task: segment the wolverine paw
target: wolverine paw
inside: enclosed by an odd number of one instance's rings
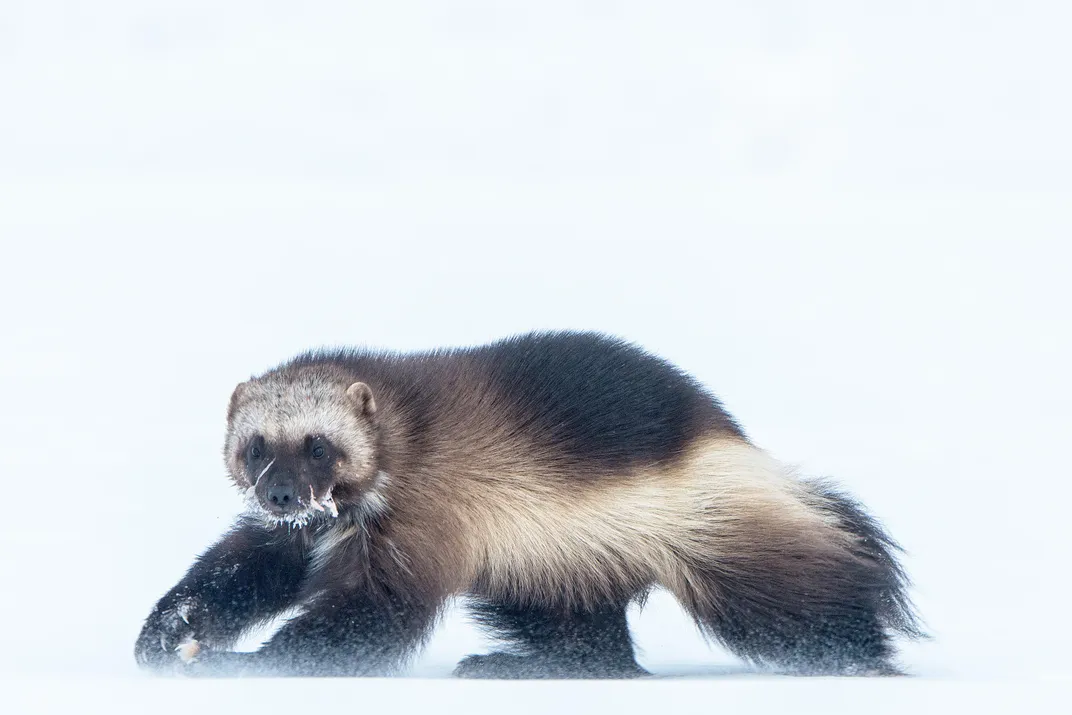
[[[135,646],[135,658],[140,666],[157,670],[180,669],[182,665],[196,659],[201,649],[196,637],[193,615],[194,604],[192,600],[187,599],[170,606],[158,605],[150,615],[143,627]]]
[[[533,655],[519,655],[503,652],[497,652],[486,655],[471,655],[463,659],[454,669],[454,676],[463,678],[502,679],[618,679],[642,677],[650,674],[632,661],[594,661],[588,660],[572,662],[567,658],[555,658]]]
[[[502,652],[498,652],[485,655],[470,655],[460,661],[453,672],[453,676],[461,678],[512,679],[531,677],[524,674],[529,670],[526,657]]]

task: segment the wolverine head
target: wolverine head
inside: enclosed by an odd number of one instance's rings
[[[338,516],[338,509],[361,504],[363,500],[383,500],[376,492],[377,482],[375,451],[377,427],[376,404],[369,385],[352,380],[324,365],[281,369],[243,383],[236,388],[230,401],[225,457],[231,478],[245,492],[250,507],[271,523],[302,526],[316,518]]]

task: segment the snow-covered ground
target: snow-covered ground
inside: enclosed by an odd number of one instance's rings
[[[6,502],[0,526],[0,674],[4,712],[87,709],[172,712],[311,707],[490,712],[737,710],[844,712],[953,708],[979,712],[1062,710],[1072,692],[1068,441],[1072,428],[1072,279],[1072,99],[1068,87],[1070,9],[1060,2],[854,2],[273,2],[8,0],[0,5],[0,463]],[[456,659],[487,644],[454,612],[413,671],[422,680],[295,682],[162,680],[137,672],[131,653],[136,631],[154,601],[223,529],[241,505],[224,478],[220,450],[226,401],[235,383],[311,345],[360,343],[404,349],[479,342],[533,328],[595,328],[623,335],[681,364],[717,392],[759,444],[809,473],[833,475],[879,514],[908,550],[918,605],[935,639],[903,649],[914,678],[855,680],[756,676],[700,639],[669,598],[658,596],[632,618],[643,664],[664,677],[639,683],[470,683],[445,679]]]

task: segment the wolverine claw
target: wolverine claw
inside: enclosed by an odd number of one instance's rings
[[[188,599],[177,603],[158,607],[147,620],[135,645],[135,658],[142,667],[155,670],[169,670],[196,657],[201,646],[195,638],[195,628],[192,624],[196,603]]]
[[[183,662],[188,664],[197,661],[197,658],[201,651],[201,645],[197,640],[192,637],[174,647],[174,651]]]

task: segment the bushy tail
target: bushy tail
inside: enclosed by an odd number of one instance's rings
[[[754,664],[802,674],[896,674],[893,634],[916,637],[923,635],[908,594],[909,581],[897,558],[901,548],[859,504],[824,481],[808,481],[791,497],[779,490],[743,492],[734,503],[721,502],[722,513],[711,522],[721,548],[712,548],[706,556],[693,556],[688,563],[685,578],[671,589],[705,632]]]
[[[911,583],[898,558],[904,551],[875,518],[868,514],[857,500],[836,488],[831,482],[824,480],[810,480],[804,484],[815,500],[814,505],[822,511],[835,518],[841,528],[852,536],[853,552],[861,559],[874,565],[874,572],[881,584],[881,608],[877,614],[883,626],[908,638],[922,638],[926,636],[908,592]]]

